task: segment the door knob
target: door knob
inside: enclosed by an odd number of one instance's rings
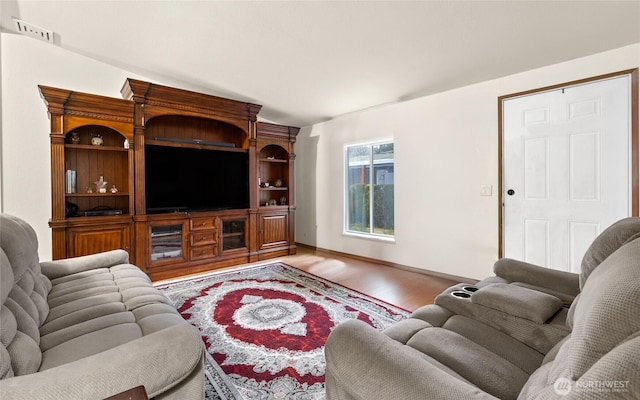
[[[515,193],[516,192],[512,189],[509,189],[507,192],[507,193],[509,196],[513,196]]]

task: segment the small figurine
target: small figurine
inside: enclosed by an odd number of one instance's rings
[[[114,194],[118,192],[118,190],[115,185],[113,185],[110,190],[112,194]]]
[[[130,148],[130,144],[128,140],[129,139],[125,139],[124,141],[124,145],[122,146],[126,149],[129,149]]]
[[[103,143],[103,138],[101,134],[96,134],[92,133],[91,136],[91,144],[97,146],[102,146],[104,142]]]
[[[91,187],[86,187],[86,193],[89,194],[93,193],[93,191]]]
[[[80,140],[80,138],[77,132],[73,131],[75,132],[72,132],[70,140],[72,144],[79,144]]]
[[[94,184],[96,187],[96,192],[99,193],[106,193],[107,189],[107,181],[104,181],[103,176],[100,176],[100,177],[99,181],[94,182]]]

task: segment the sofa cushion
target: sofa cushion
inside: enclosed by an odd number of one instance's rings
[[[529,377],[527,373],[518,367],[478,344],[455,332],[435,327],[422,330],[415,335],[408,341],[407,345],[414,348],[447,366],[479,388],[501,399],[515,399]]]
[[[68,326],[50,333],[41,337],[40,344],[40,348],[44,351],[81,336],[110,327],[130,323],[136,323],[135,318],[131,312],[123,311],[124,312],[111,313],[94,318]]]
[[[134,322],[129,322],[111,326],[82,335],[61,343],[47,350],[42,353],[42,363],[40,367],[41,371],[88,357],[95,354],[108,350],[142,337],[142,332],[139,326]]]
[[[4,302],[8,296],[14,284],[14,278],[13,271],[10,264],[8,259],[4,251],[0,247],[0,304],[4,304]]]
[[[14,376],[13,371],[11,364],[11,356],[5,346],[0,346],[0,380]]]
[[[57,290],[61,290],[69,286],[65,284],[72,285],[76,285],[79,281],[84,280],[88,281],[95,280],[102,280],[106,279],[113,280],[113,274],[110,273],[109,268],[103,267],[105,268],[99,268],[73,273],[69,275],[65,275],[51,279],[52,287],[53,285],[51,292],[55,293]]]
[[[18,330],[10,343],[6,348],[10,358],[12,374],[16,376],[30,374],[37,371],[41,363],[42,355],[37,343],[30,337],[19,330]]]
[[[51,333],[92,319],[111,314],[118,313],[125,311],[124,303],[119,302],[109,302],[107,303],[99,304],[75,310],[50,321],[47,322],[40,327],[40,332],[41,336],[45,336]]]
[[[76,291],[57,296],[49,300],[49,306],[52,308],[67,303],[77,300],[85,300],[94,296],[101,295],[101,294],[118,293],[119,292],[118,287],[112,284],[104,285],[80,289]]]
[[[540,365],[543,359],[543,355],[537,351],[505,334],[495,329],[480,322],[464,316],[454,315],[443,325],[444,329],[455,332],[494,353],[529,374],[533,373]]]
[[[51,308],[46,320],[45,319],[45,324],[64,316],[79,311],[98,305],[106,304],[115,302],[122,303],[120,292],[113,292],[94,296],[84,299],[77,299]]]
[[[413,318],[409,318],[404,320],[397,322],[392,325],[384,330],[383,331],[386,335],[395,340],[403,344],[405,344],[418,332],[423,329],[433,327],[428,323],[420,319]]]
[[[49,308],[46,297],[52,284],[41,272],[37,254],[37,238],[32,228],[23,221],[14,217],[3,217],[0,233],[0,288],[2,302],[0,336],[0,341],[5,351],[0,351],[3,358],[0,367],[1,377],[29,374],[37,371],[41,360],[39,327],[49,313]]]
[[[113,276],[106,271],[106,273],[77,280],[65,282],[60,284],[54,284],[52,291],[49,294],[47,298],[50,303],[59,297],[71,294],[79,291],[98,287],[115,286],[113,280]]]
[[[105,268],[83,271],[72,275],[52,279],[51,310],[49,316],[40,329],[40,347],[43,352],[41,370],[48,369],[89,356],[178,324],[185,322],[165,296],[152,286],[149,278],[136,266],[129,264],[122,264]]]
[[[22,333],[31,338],[38,346],[40,337],[37,323],[31,317],[21,306],[10,297],[5,300],[4,306],[13,314],[17,324],[17,330]]]
[[[161,313],[146,317],[136,321],[142,331],[143,335],[149,335],[164,329],[170,326],[178,325],[184,323],[184,319],[180,315],[172,313]]]
[[[434,304],[430,304],[421,307],[414,311],[410,316],[410,318],[419,319],[424,321],[428,323],[433,326],[441,327],[453,314],[452,312],[445,308]]]
[[[4,347],[8,346],[15,335],[17,328],[17,321],[13,313],[3,304],[0,308],[0,342]]]

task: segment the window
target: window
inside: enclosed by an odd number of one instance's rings
[[[392,141],[378,142],[345,146],[345,230],[348,233],[361,234],[388,238],[394,236],[394,145]]]

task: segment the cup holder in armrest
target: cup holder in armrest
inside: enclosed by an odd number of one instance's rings
[[[465,299],[469,299],[471,296],[471,294],[466,291],[454,291],[450,293],[452,296]]]
[[[472,293],[478,291],[479,289],[479,288],[474,286],[468,285],[467,286],[463,286],[462,290],[468,292]]]

